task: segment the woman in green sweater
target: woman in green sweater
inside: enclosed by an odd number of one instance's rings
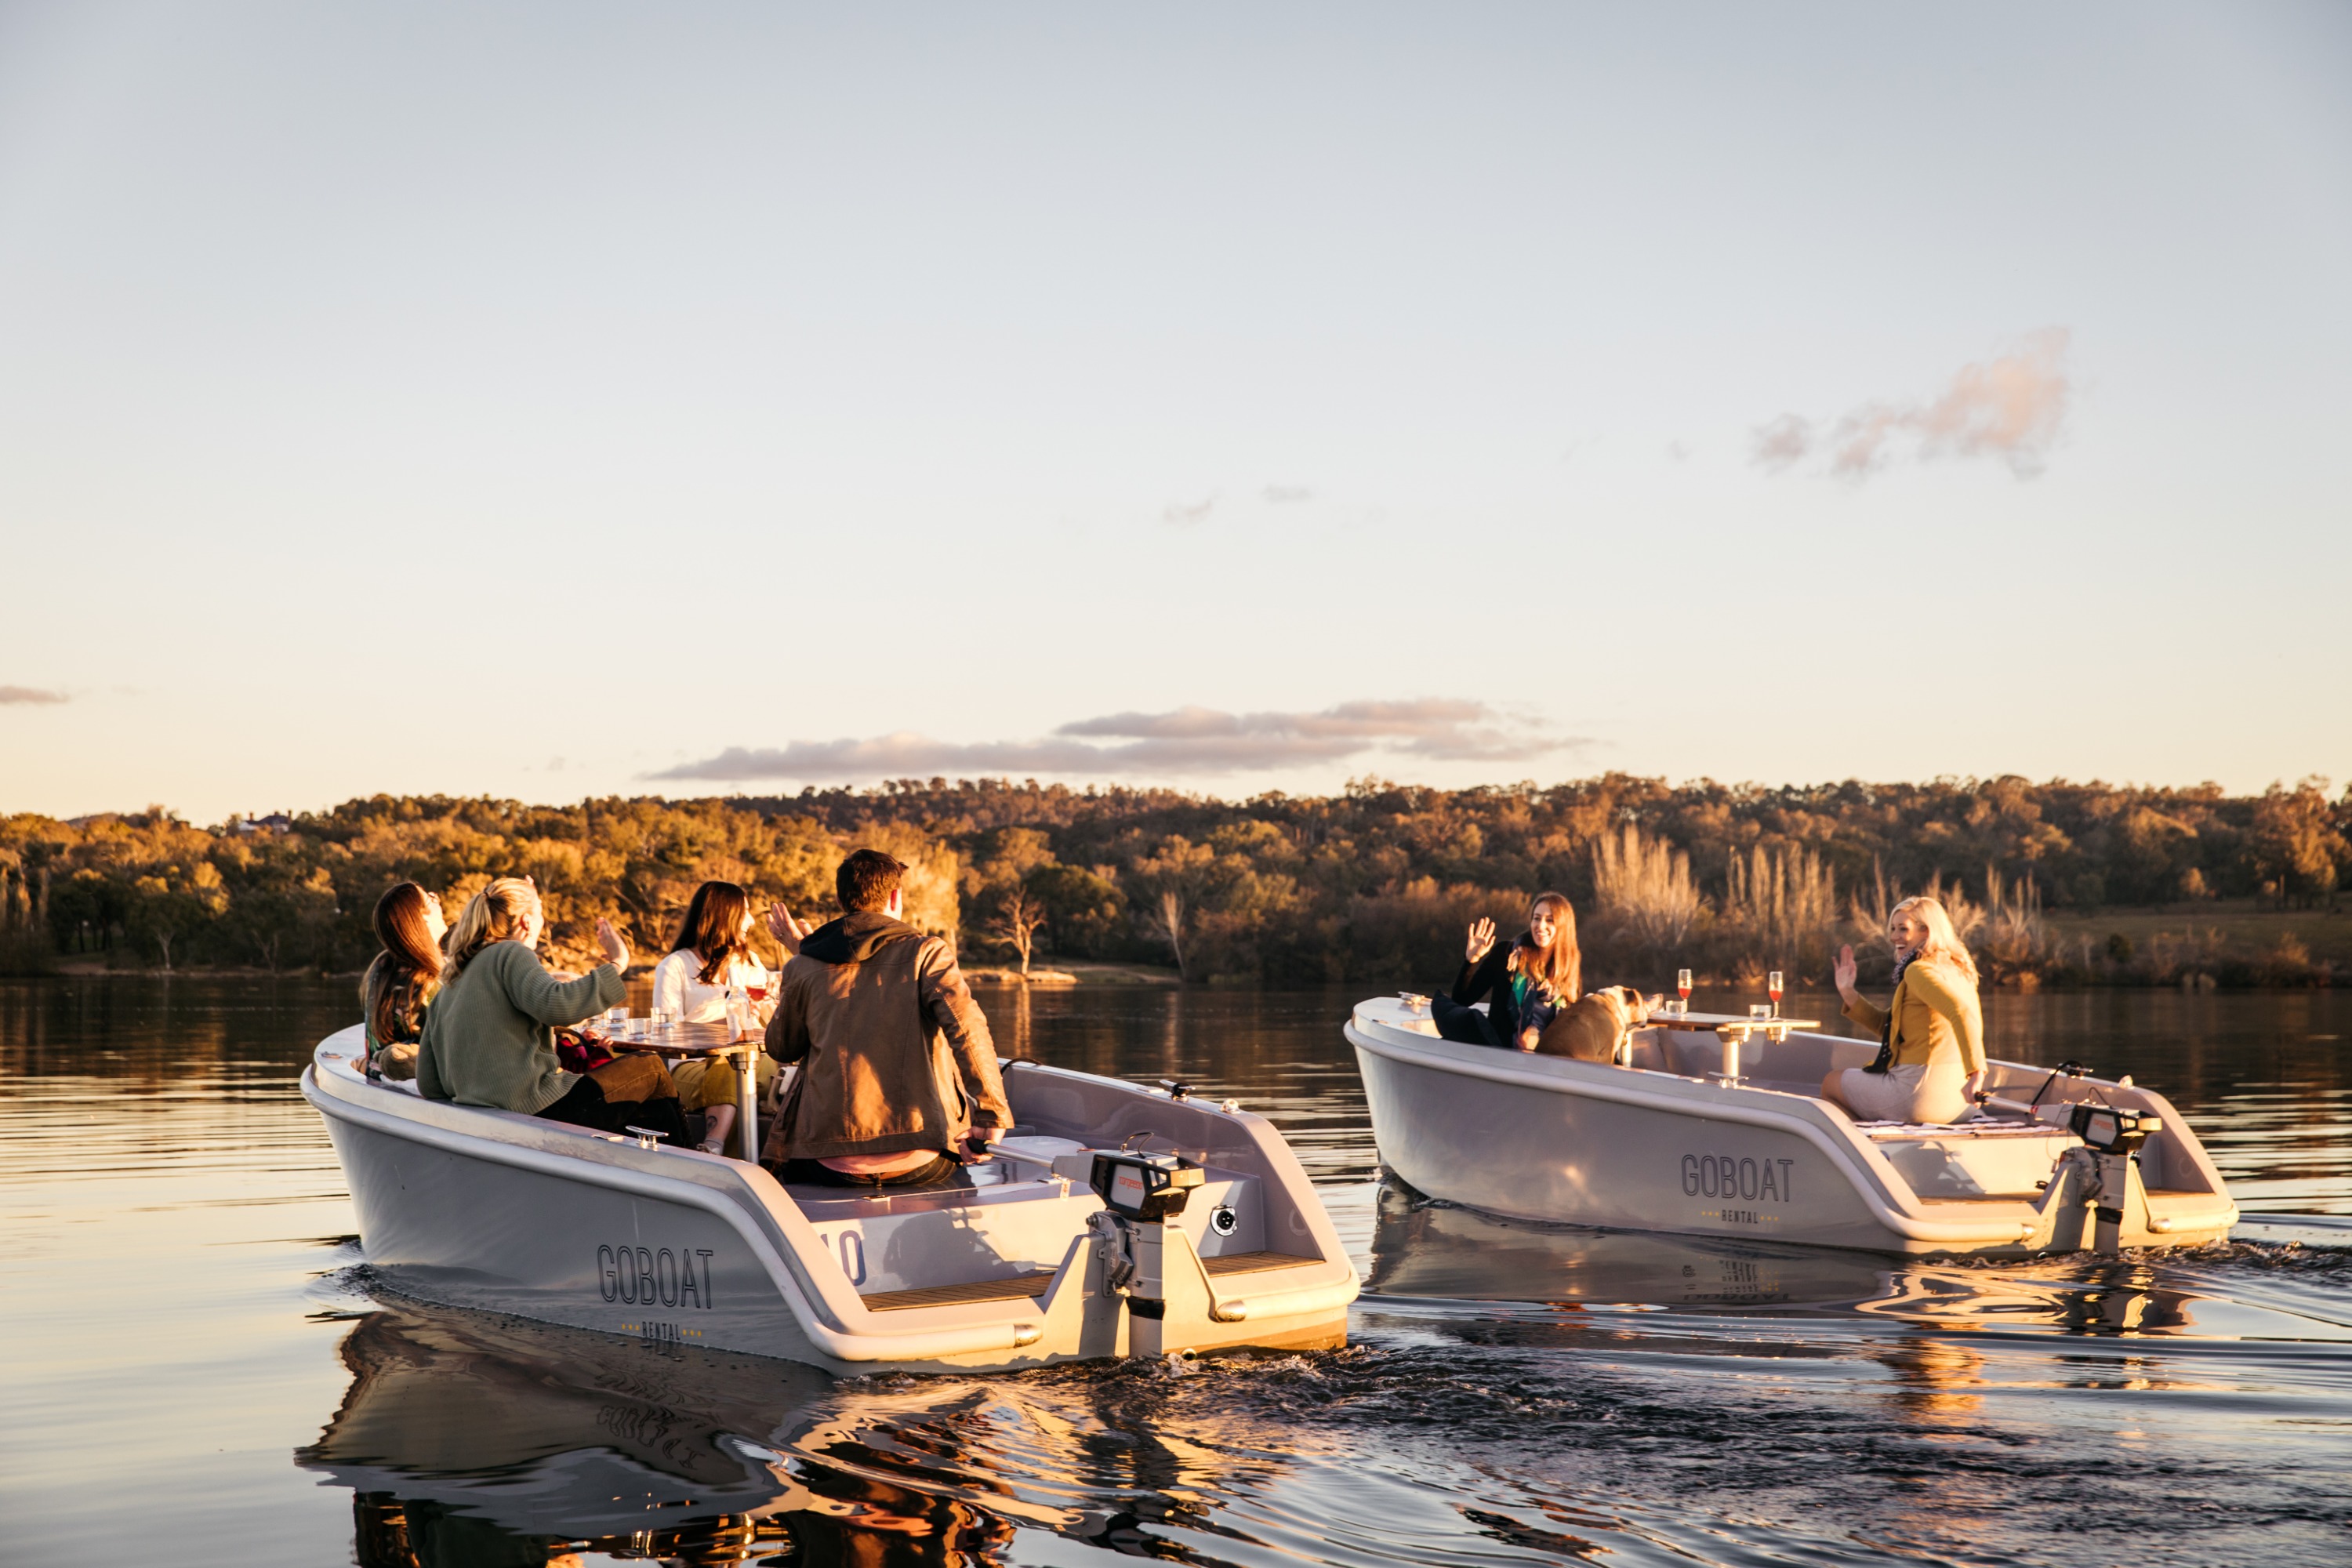
[[[417,1090],[425,1098],[519,1112],[615,1132],[632,1125],[659,1131],[670,1143],[688,1141],[675,1085],[658,1057],[628,1054],[583,1076],[564,1070],[555,1050],[552,1028],[582,1021],[623,1000],[628,948],[607,921],[599,920],[595,938],[607,961],[580,978],[562,983],[550,974],[534,952],[546,925],[541,901],[530,880],[508,877],[495,881],[469,900],[450,934],[440,989],[425,1018],[416,1062]]]

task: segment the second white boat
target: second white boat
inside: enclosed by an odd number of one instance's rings
[[[1376,1144],[1386,1168],[1421,1194],[1498,1215],[1603,1227],[1775,1239],[1908,1254],[2017,1256],[2041,1251],[2199,1245],[2225,1236],[2239,1212],[2194,1131],[2161,1096],[2128,1082],[2001,1061],[1990,1062],[1984,1115],[1950,1125],[1857,1124],[1817,1095],[1829,1068],[1864,1067],[1876,1051],[1870,1041],[1724,1022],[1746,1050],[1730,1052],[1706,1019],[1662,1020],[1627,1035],[1616,1066],[1449,1042],[1413,1002],[1388,996],[1360,1004],[1345,1027],[1364,1082]]]

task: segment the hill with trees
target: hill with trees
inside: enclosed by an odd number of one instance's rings
[[[411,877],[457,906],[495,875],[529,874],[546,895],[555,953],[584,961],[594,919],[612,917],[647,960],[664,951],[691,889],[706,877],[735,879],[804,910],[829,914],[832,868],[848,848],[869,844],[909,862],[909,918],[1024,968],[1034,954],[1171,965],[1190,984],[1430,985],[1448,977],[1464,924],[1483,914],[1511,922],[1536,889],[1565,890],[1580,910],[1590,977],[1656,984],[1679,965],[1725,982],[1781,967],[1819,983],[1836,943],[1870,933],[1903,893],[1934,889],[1945,898],[1996,983],[2326,984],[2334,965],[2293,932],[2252,945],[2230,934],[2256,911],[2331,913],[2352,865],[2352,789],[2331,799],[2325,780],[2275,785],[2260,795],[2000,779],[1769,787],[1609,775],[1570,783],[1437,790],[1364,779],[1328,797],[1270,794],[1234,803],[1175,792],[937,779],[764,798],[592,800],[562,807],[479,798],[375,796],[289,817],[195,827],[161,808],[63,821],[27,814],[0,817],[0,968],[33,973],[76,959],[148,967],[359,968],[373,950],[367,916],[383,886]],[[2137,941],[2097,931],[2102,912],[2126,909],[2178,915],[2180,931]]]

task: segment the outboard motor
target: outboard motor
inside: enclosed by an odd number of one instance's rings
[[[2110,1254],[2120,1250],[2120,1233],[2126,1216],[2135,1207],[2145,1214],[2146,1197],[2137,1156],[2148,1137],[2162,1130],[2161,1117],[2087,1103],[2072,1106],[2068,1126],[2096,1158],[2098,1177],[2095,1209],[2095,1250]]]
[[[1165,1255],[1167,1220],[1181,1215],[1192,1192],[1202,1186],[1204,1173],[1199,1166],[1171,1153],[1097,1152],[1089,1184],[1105,1204],[1112,1223],[1105,1228],[1107,1288],[1128,1294],[1130,1354],[1160,1354],[1166,1347],[1169,1283]],[[1121,1256],[1110,1257],[1107,1247],[1116,1241]]]

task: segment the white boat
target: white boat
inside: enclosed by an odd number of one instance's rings
[[[1616,1063],[1590,1062],[1444,1041],[1417,997],[1363,1002],[1344,1027],[1359,1061],[1380,1156],[1393,1175],[1426,1195],[1502,1216],[1611,1228],[1757,1238],[1919,1255],[2019,1256],[2041,1251],[2199,1245],[2225,1236],[2239,1212],[2194,1131],[2161,1096],[2121,1079],[1990,1061],[1982,1114],[1952,1125],[1858,1124],[1817,1095],[1829,1069],[1866,1066],[1876,1045],[1770,1023],[1692,1015],[1633,1029],[1620,1041]]]
[[[787,1358],[837,1372],[999,1370],[1066,1360],[1234,1348],[1338,1345],[1359,1281],[1328,1215],[1290,1149],[1266,1121],[1240,1108],[1024,1061],[1004,1064],[1004,1084],[1019,1126],[952,1187],[880,1191],[782,1185],[757,1164],[512,1113],[425,1100],[409,1084],[371,1083],[359,1068],[362,1032],[356,1026],[323,1040],[300,1080],[304,1095],[325,1119],[352,1194],[369,1266],[392,1290],[409,1297],[667,1342]]]

